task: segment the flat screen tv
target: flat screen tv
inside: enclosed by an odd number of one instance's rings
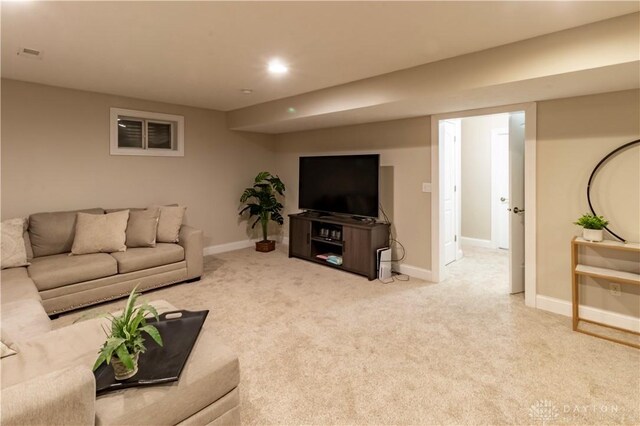
[[[367,217],[378,218],[379,194],[379,154],[372,155],[355,155],[300,157],[299,170],[299,208],[304,210]]]

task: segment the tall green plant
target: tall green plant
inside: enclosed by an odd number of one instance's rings
[[[241,215],[247,210],[250,217],[258,216],[251,226],[252,230],[260,221],[262,227],[263,241],[267,241],[268,237],[268,224],[270,219],[281,225],[285,222],[281,214],[283,206],[276,198],[276,194],[284,196],[285,186],[278,176],[274,176],[268,172],[260,172],[255,178],[253,186],[245,189],[240,199],[241,202],[246,204],[239,213]]]
[[[104,329],[107,335],[107,339],[99,352],[99,355],[93,367],[94,372],[104,361],[109,365],[113,356],[117,357],[128,369],[134,369],[134,358],[136,354],[145,352],[144,339],[141,332],[146,332],[157,343],[161,346],[163,345],[162,339],[159,332],[155,326],[146,323],[145,314],[150,313],[158,320],[158,313],[154,307],[146,303],[139,306],[135,307],[136,302],[140,294],[136,292],[137,286],[130,294],[122,314],[118,316],[108,315],[111,319],[111,331]]]

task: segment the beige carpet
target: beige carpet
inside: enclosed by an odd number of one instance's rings
[[[277,252],[262,254],[249,249],[207,257],[205,278],[198,283],[175,286],[146,294],[146,300],[165,299],[181,309],[211,309],[209,319],[223,339],[240,355],[242,420],[246,424],[543,424],[640,424],[640,351],[570,331],[570,319],[525,307],[522,296],[508,296],[505,279],[507,257],[491,250],[468,249],[468,256],[448,267],[449,278],[438,285],[417,280],[385,284],[288,257],[281,247]],[[87,311],[61,316],[55,326],[67,325]],[[108,312],[122,305],[121,301],[92,309]]]

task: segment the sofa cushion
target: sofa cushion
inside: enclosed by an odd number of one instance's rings
[[[34,257],[46,256],[70,252],[74,240],[75,232],[76,214],[78,211],[68,211],[64,212],[49,212],[32,214],[29,218],[29,235]],[[100,208],[80,210],[79,212],[97,214],[103,214],[104,210]]]
[[[11,268],[3,270],[0,275],[0,299],[3,305],[18,300],[33,299],[38,301],[42,300],[34,283],[28,275],[26,267],[21,267],[19,268]]]
[[[28,265],[26,248],[23,235],[26,228],[26,218],[16,218],[2,221],[0,224],[1,244],[0,264],[2,269],[16,267],[20,267]]]
[[[119,273],[126,273],[150,268],[167,264],[178,262],[184,260],[184,250],[179,244],[165,243],[158,243],[154,248],[131,248],[124,252],[112,253],[111,255],[117,261]]]
[[[146,210],[136,211],[131,211],[129,217],[126,230],[126,245],[128,248],[137,247],[155,247],[156,243],[156,239],[158,222],[160,212],[158,208],[150,208]]]
[[[14,386],[2,389],[2,396],[0,412],[0,424],[5,425],[95,425],[95,379],[90,367],[84,366],[74,366],[67,369],[53,371]]]
[[[117,268],[117,263],[113,257],[105,253],[94,253],[96,254],[77,255],[71,256],[68,254],[63,254],[34,258],[31,265],[28,268],[29,275],[35,283],[38,290],[42,291],[62,286],[114,275],[118,273]]]
[[[2,332],[6,332],[10,334],[11,338],[18,343],[39,336],[46,334],[51,331],[51,321],[47,315],[41,303],[34,299],[25,299],[3,304],[0,318],[2,325]]]
[[[126,250],[125,242],[126,238],[126,231],[129,214],[129,209],[124,211],[102,214],[97,214],[77,213],[75,236],[71,251],[73,255],[96,253],[109,253]]]

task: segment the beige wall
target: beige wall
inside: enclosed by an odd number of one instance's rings
[[[286,213],[298,212],[298,158],[302,155],[315,155],[365,153],[379,153],[381,157],[382,175],[382,185],[388,186],[381,189],[385,210],[393,217],[394,229],[397,238],[406,248],[405,264],[430,270],[430,201],[429,194],[421,192],[421,183],[430,181],[430,121],[428,117],[417,118],[283,134],[276,136],[276,171],[287,185]],[[287,223],[282,231],[288,233]]]
[[[100,206],[106,208],[150,205],[176,202],[187,206],[187,222],[205,231],[205,245],[210,245],[245,240],[247,236],[245,222],[238,222],[237,212],[242,189],[252,182],[256,172],[272,166],[272,136],[234,132],[226,129],[225,115],[221,112],[58,88],[3,79],[1,88],[2,118],[1,140],[2,144],[2,218],[25,216],[35,212],[62,210]],[[109,107],[119,107],[183,115],[185,119],[185,157],[158,157],[110,156],[109,151]]]
[[[582,213],[587,212],[586,187],[590,173],[600,159],[616,147],[640,137],[640,90],[631,90],[604,94],[547,101],[538,103],[537,124],[537,227],[537,285],[539,294],[569,300],[571,296],[570,254],[569,243],[572,237],[580,233],[580,229],[572,224]],[[636,148],[613,160],[598,176],[593,189],[593,202],[597,212],[610,218],[612,227],[631,241],[640,241],[640,149]],[[620,297],[610,296],[607,283],[590,281],[585,289],[583,301],[592,306],[636,316],[640,314],[639,288],[627,285],[622,287],[624,294]],[[634,261],[627,260],[626,266],[638,270],[640,259],[636,256]]]
[[[384,207],[393,218],[395,234],[408,250],[405,264],[430,270],[430,195],[421,191],[421,183],[430,181],[430,119],[425,117],[268,136],[227,131],[223,113],[214,111],[51,87],[2,79],[2,106],[2,219],[27,215],[34,212],[93,207],[145,206],[149,204],[177,202],[188,206],[187,222],[205,230],[206,245],[246,240],[246,225],[237,218],[238,199],[242,190],[259,170],[268,169],[280,174],[287,186],[286,213],[297,211],[298,156],[303,155],[338,153],[381,153]],[[580,231],[571,223],[586,210],[585,186],[592,167],[610,150],[624,143],[640,137],[640,90],[538,102],[537,220],[538,224],[538,294],[570,300],[570,273],[569,240]],[[109,118],[110,106],[185,115],[185,158],[109,156]],[[640,150],[636,149],[615,159],[602,173],[594,186],[594,200],[600,211],[612,220],[612,225],[631,240],[640,241],[639,215]],[[623,297],[612,297],[596,283],[590,283],[586,288],[584,301],[593,306],[633,315],[640,314],[638,288],[623,287]],[[631,268],[639,268],[638,259],[625,262]]]
[[[499,128],[504,128],[508,130],[508,114],[503,114],[471,117],[461,119],[461,186],[461,233],[463,237],[485,240],[492,240],[492,146],[492,130]]]

